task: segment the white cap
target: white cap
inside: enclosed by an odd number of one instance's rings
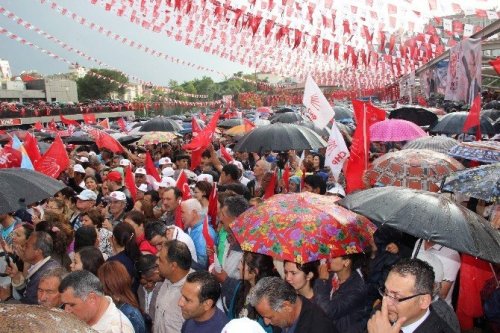
[[[262,327],[257,321],[245,317],[231,320],[230,322],[225,325],[221,332],[222,333],[265,333],[265,331]]]
[[[80,164],[75,164],[73,167],[73,171],[76,172],[85,174],[85,171],[82,165]]]
[[[138,168],[135,170],[135,174],[147,175],[146,170],[143,168]]]
[[[163,177],[161,180],[161,182],[156,182],[156,185],[159,187],[165,188],[174,186],[176,185],[176,181],[171,177]]]
[[[335,185],[328,190],[327,189],[327,193],[336,195],[340,195],[344,197],[346,196],[345,191],[341,185],[337,183],[335,183]]]
[[[127,159],[121,159],[119,163],[120,166],[126,166],[124,167],[131,165],[131,161]]]
[[[170,158],[168,157],[164,157],[159,160],[159,165],[170,165],[168,164],[172,165],[173,164]]]
[[[84,201],[88,201],[93,200],[95,201],[97,198],[97,194],[94,192],[90,190],[83,190],[78,196],[77,194],[77,198]]]
[[[121,191],[114,191],[112,192],[111,192],[108,198],[112,199],[110,200],[122,201],[126,201],[126,195]]]
[[[169,177],[173,177],[175,172],[173,168],[171,167],[165,167],[162,171],[162,176]]]
[[[206,181],[213,185],[214,179],[213,181],[213,176],[209,174],[201,174],[197,176],[197,182],[200,181]]]
[[[97,155],[94,151],[90,151],[89,154],[89,156],[96,156]]]
[[[142,184],[138,187],[137,188],[138,190],[142,192],[146,192],[148,191],[148,187],[147,184]]]
[[[79,157],[78,159],[78,157],[75,159],[81,163],[89,162],[89,159],[87,157],[83,156]]]

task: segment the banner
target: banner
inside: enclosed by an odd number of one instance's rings
[[[332,127],[327,145],[327,149],[325,155],[325,166],[329,167],[336,181],[338,181],[340,172],[341,172],[344,163],[349,156],[349,151],[344,140],[344,139],[335,122],[334,121]]]
[[[445,100],[464,101],[471,106],[474,98],[481,89],[481,66],[482,62],[481,39],[470,39],[470,38],[460,42],[459,44],[450,50],[448,73],[448,77],[445,94]]]
[[[334,115],[334,111],[332,107],[318,86],[309,74],[306,81],[303,99],[303,103],[306,107],[306,116],[320,129],[324,129]]]
[[[419,76],[422,89],[427,99],[436,94],[444,95],[446,90],[447,82],[447,78],[449,61],[450,60],[446,59],[438,62],[438,63],[422,72]]]

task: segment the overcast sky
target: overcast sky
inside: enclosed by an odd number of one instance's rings
[[[0,5],[23,19],[72,46],[105,63],[123,71],[124,73],[158,85],[167,85],[171,79],[181,82],[204,76],[210,76],[217,82],[225,79],[219,75],[194,69],[157,58],[113,40],[58,13],[46,4],[41,4],[39,0],[1,0]],[[167,36],[154,33],[130,23],[126,18],[121,18],[91,4],[84,0],[57,0],[58,4],[120,35],[143,43],[167,54],[193,63],[223,72],[227,75],[240,71],[252,73],[251,69],[205,53],[177,42]],[[48,74],[68,72],[68,65],[46,55],[35,49],[0,35],[0,58],[8,60],[14,76],[24,70],[36,70],[41,73]],[[4,16],[0,14],[0,26],[31,42],[71,61],[75,61],[86,67],[98,67],[94,62],[88,61],[75,54],[64,49],[34,32],[30,31]]]

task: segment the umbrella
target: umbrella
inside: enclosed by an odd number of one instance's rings
[[[463,129],[464,123],[469,113],[464,111],[460,112],[456,112],[448,114],[439,119],[439,120],[435,125],[430,128],[430,133],[453,134],[459,134],[463,133]],[[484,134],[493,135],[495,134],[493,126],[490,119],[486,116],[482,115],[480,119],[481,133]],[[471,128],[468,132],[468,134],[474,134],[476,130],[475,128]]]
[[[167,143],[171,141],[176,138],[178,138],[176,134],[172,132],[150,132],[141,137],[143,138],[138,141],[138,145],[146,145],[163,143]]]
[[[500,110],[494,109],[488,109],[490,110],[485,110],[481,111],[481,115],[483,115],[490,118],[493,121],[497,121],[500,117]]]
[[[479,161],[485,163],[496,163],[500,162],[500,142],[494,141],[477,141],[473,142],[463,142],[452,148],[449,150],[448,154],[454,157],[462,158],[470,160]]]
[[[447,155],[429,150],[408,149],[385,154],[374,160],[366,174],[371,186],[384,186],[391,185],[437,192],[442,179],[453,172],[464,168],[462,164]]]
[[[292,109],[287,107],[283,107],[279,109],[274,113],[281,113],[294,112],[296,111]]]
[[[133,143],[141,139],[142,135],[136,135],[138,134],[132,135],[127,135],[123,133],[121,133],[117,134],[111,135],[115,138],[123,145],[128,145]]]
[[[353,119],[354,117],[354,112],[349,109],[345,107],[339,106],[334,106],[333,108],[335,113],[334,118],[334,119],[338,121],[348,119]]]
[[[406,141],[413,140],[427,135],[419,126],[409,121],[398,119],[386,119],[386,120],[378,122],[374,124],[370,127],[370,140],[373,141],[391,142]]]
[[[0,169],[0,187],[2,190],[0,194],[0,214],[10,213],[16,211],[21,208],[25,208],[26,205],[48,198],[66,186],[65,184],[41,173],[26,169],[14,168]]]
[[[389,115],[389,119],[401,119],[409,121],[418,125],[419,126],[426,126],[433,125],[438,119],[437,115],[432,112],[422,108],[407,107],[403,107],[398,109],[393,110]]]
[[[0,320],[2,323],[2,332],[7,333],[16,333],[20,332],[27,333],[60,333],[75,332],[90,333],[97,332],[74,316],[60,309],[51,309],[37,305],[11,304],[2,304],[0,312]]]
[[[182,130],[182,126],[177,123],[176,121],[162,116],[158,116],[148,121],[143,124],[139,131],[144,132],[152,132],[156,131],[167,132],[177,132]]]
[[[459,143],[457,140],[444,136],[426,136],[410,141],[404,145],[402,149],[426,149],[434,151],[441,153],[447,154],[450,149]]]
[[[282,113],[278,113],[273,116],[270,120],[272,124],[275,123],[296,123],[300,122],[304,120],[302,116],[300,114],[293,112],[286,112]]]
[[[87,135],[83,135],[81,136],[71,136],[63,138],[63,139],[66,144],[83,145],[89,145],[94,143],[95,141],[94,139]]]
[[[232,119],[227,119],[219,122],[217,126],[222,128],[227,129],[240,125],[244,124],[244,120],[241,118],[230,118]]]
[[[240,243],[242,250],[255,252],[272,256],[279,259],[302,263],[354,253],[360,253],[369,246],[375,227],[369,220],[334,204],[330,197],[304,192],[305,193],[279,194],[248,210],[237,218],[230,226],[236,238]]]
[[[305,127],[293,124],[277,123],[259,127],[242,137],[235,146],[233,150],[236,151],[257,152],[270,151],[283,151],[292,150],[317,149],[326,147],[327,143],[318,135],[313,131]]]
[[[496,100],[492,100],[484,105],[484,109],[495,109],[500,110],[500,101]]]
[[[242,124],[243,125],[238,125],[231,128],[224,132],[224,134],[230,135],[232,136],[243,135],[253,130],[253,127]]]
[[[448,177],[447,177],[442,189],[443,191],[456,192],[479,199],[490,202],[496,202],[500,201],[500,163],[495,163],[497,164],[485,165],[456,172]]]
[[[337,203],[357,213],[365,216],[377,224],[389,225],[394,228],[420,238],[432,241],[455,250],[496,263],[500,263],[500,232],[492,228],[489,222],[479,215],[456,203],[444,195],[425,191],[390,186],[388,187],[374,188],[350,194]]]
[[[496,133],[498,133],[496,134],[500,133],[500,118],[498,119],[497,119],[493,125],[495,132]]]
[[[305,121],[298,124],[298,125],[306,127],[312,130],[319,135],[323,137],[328,137],[330,134],[328,128],[326,127],[322,129],[318,128],[313,122],[309,121]],[[337,122],[337,125],[339,128],[340,131],[341,126],[346,126]]]

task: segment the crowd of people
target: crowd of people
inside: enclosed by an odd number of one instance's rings
[[[324,152],[306,152],[302,160],[299,152],[234,153],[230,162],[221,157],[219,143],[215,142],[202,154],[200,167],[190,171],[191,156],[176,142],[143,147],[133,146],[128,154],[113,154],[110,150],[81,145],[71,152],[72,164],[59,178],[68,186],[52,197],[18,211],[0,215],[1,244],[4,252],[5,272],[0,279],[0,300],[65,309],[99,332],[210,333],[254,332],[381,333],[461,332],[453,296],[462,259],[457,251],[424,240],[422,246],[415,246],[415,238],[388,227],[381,227],[376,232],[371,247],[364,252],[308,263],[284,262],[265,255],[242,250],[231,229],[232,222],[252,206],[260,204],[270,183],[273,169],[289,166],[291,174],[289,187],[280,180],[272,190],[277,193],[308,191],[323,195],[344,196],[342,179],[334,180],[324,164]],[[209,219],[208,234],[214,242],[213,247],[208,244],[204,222],[211,208],[210,196],[217,186],[217,216]],[[154,181],[146,171],[146,152],[150,153],[162,180]],[[125,184],[125,167],[133,169],[136,191],[135,200]],[[191,198],[183,200],[185,193],[175,185],[182,172],[187,176]]]

